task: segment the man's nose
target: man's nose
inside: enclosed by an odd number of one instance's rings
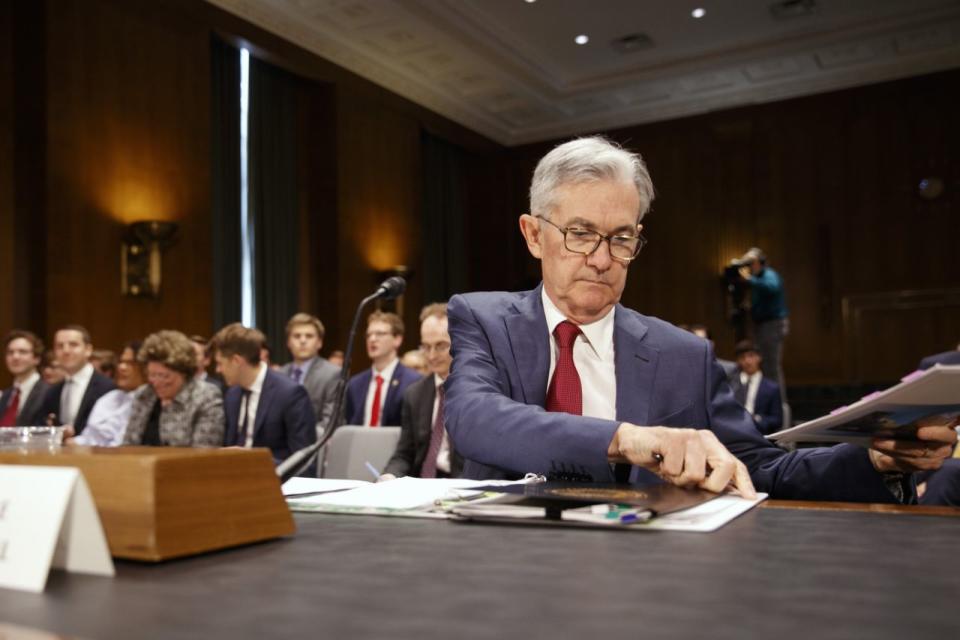
[[[597,247],[587,258],[587,264],[602,272],[609,269],[613,261],[609,251],[609,246],[608,241],[602,239]]]

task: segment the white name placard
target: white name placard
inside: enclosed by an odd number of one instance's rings
[[[82,474],[77,468],[10,465],[0,465],[0,587],[36,592],[44,591],[51,566],[73,572],[113,576],[114,568],[104,533],[91,494]]]

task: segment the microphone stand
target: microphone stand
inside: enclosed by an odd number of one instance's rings
[[[343,423],[343,407],[346,384],[348,380],[355,336],[362,310],[373,300],[383,297],[396,297],[396,294],[385,282],[376,292],[363,299],[357,307],[350,331],[343,363],[337,385],[333,411],[330,416],[327,427],[320,439],[316,442],[295,452],[289,457],[276,467],[276,473],[282,484],[292,477],[296,476],[309,466],[319,451],[330,439],[335,430]]]

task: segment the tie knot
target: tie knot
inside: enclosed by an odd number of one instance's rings
[[[572,347],[576,338],[581,332],[580,328],[572,322],[565,320],[557,325],[553,332],[558,345],[562,349],[568,349]]]
[[[375,378],[376,383],[379,385],[383,383],[383,378],[382,376],[378,374]]]

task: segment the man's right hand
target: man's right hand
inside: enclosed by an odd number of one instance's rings
[[[745,498],[752,499],[757,496],[746,467],[725,448],[711,431],[706,429],[686,429],[666,427],[643,427],[623,422],[616,432],[608,448],[608,456],[612,462],[624,462],[644,467],[671,483],[683,487],[696,487],[719,493],[725,491],[730,484]]]

